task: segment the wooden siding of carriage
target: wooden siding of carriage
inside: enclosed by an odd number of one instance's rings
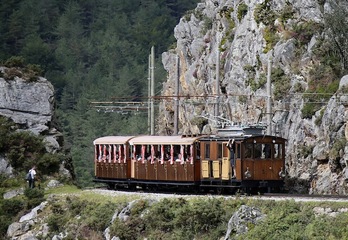
[[[261,137],[256,137],[248,139],[241,145],[241,159],[237,159],[236,162],[237,175],[237,179],[246,179],[243,173],[247,172],[248,167],[252,177],[246,180],[257,180],[261,181],[274,180],[282,180],[279,175],[280,170],[285,167],[285,140],[281,138],[276,139],[276,144],[282,144],[282,154],[281,158],[274,158],[274,147],[271,148],[271,156],[269,159],[253,158],[254,154],[252,154],[252,158],[245,158],[244,152],[245,150],[245,143],[251,143],[251,141],[256,141],[257,143],[268,144],[273,144],[272,140],[273,142],[274,137],[270,136],[259,136]]]
[[[185,161],[184,165],[181,162],[173,161],[173,165],[169,160],[165,160],[162,165],[161,161],[155,160],[152,164],[150,160],[144,160],[144,162],[133,159],[132,162],[132,169],[131,178],[135,180],[156,181],[172,182],[176,181],[183,182],[192,182],[200,180],[200,171],[201,169],[199,160],[197,160],[196,151],[194,151],[193,160],[194,158],[193,164],[189,161]],[[182,138],[179,136],[142,136],[137,138],[132,139],[131,144],[140,145],[171,145],[169,144],[178,145],[182,145],[191,146],[200,137],[186,138]]]
[[[186,162],[183,164],[174,161],[172,165],[169,161],[164,161],[163,165],[160,161],[155,161],[152,164],[150,160],[145,160],[144,163],[142,161],[132,160],[132,165],[134,169],[132,176],[133,179],[142,180],[165,181],[183,181],[181,182],[190,181],[188,182],[198,181],[199,179],[195,173],[195,171],[200,171],[200,167],[195,164],[191,164],[190,162]]]
[[[131,167],[129,153],[129,146],[127,146],[126,149],[126,162],[123,160],[115,162],[111,161],[112,162],[107,162],[99,161],[95,159],[95,177],[99,178],[116,179],[129,179],[131,175]],[[129,139],[133,138],[133,136],[105,136],[107,137],[102,137],[97,139],[94,141],[94,145],[100,145],[117,144],[115,145],[122,144],[120,145],[126,144]]]

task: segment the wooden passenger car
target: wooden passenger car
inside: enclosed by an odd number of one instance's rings
[[[104,182],[109,184],[110,186],[116,183],[123,183],[130,178],[131,169],[130,158],[130,151],[128,141],[134,136],[106,136],[94,140],[95,154],[94,158],[95,166],[95,180],[99,182]]]
[[[197,147],[199,147],[199,137],[167,136],[141,136],[130,139],[129,143],[132,149],[132,168],[131,175],[132,183],[138,185],[155,186],[172,185],[176,186],[181,185],[192,186],[199,182],[200,178],[200,163],[197,157]]]

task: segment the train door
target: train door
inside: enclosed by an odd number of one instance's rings
[[[212,167],[210,163],[210,142],[202,142],[201,145],[201,159],[202,170],[201,168],[202,174],[202,178],[209,178],[212,174]]]
[[[236,142],[235,145],[235,175],[236,179],[241,179],[242,177],[242,164],[241,160],[242,156],[242,146],[241,142]]]
[[[212,174],[211,176],[216,179],[220,178],[221,176],[221,166],[222,154],[222,150],[221,143],[213,142],[212,141],[210,145],[211,151],[210,155],[212,170]]]
[[[231,156],[230,155],[231,153],[227,147],[227,142],[223,142],[219,147],[221,150],[222,163],[222,167],[221,176],[222,180],[229,180],[230,176],[230,162],[229,160]]]

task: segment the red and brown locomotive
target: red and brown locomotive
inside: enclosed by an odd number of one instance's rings
[[[234,126],[219,130],[216,135],[194,136],[110,136],[98,138],[94,141],[95,151],[95,182],[105,183],[111,188],[123,187],[131,189],[141,188],[146,189],[164,189],[175,188],[179,190],[188,189],[195,191],[212,191],[221,192],[225,190],[232,192],[238,189],[272,192],[281,190],[284,184],[285,170],[285,139],[277,136],[264,135],[260,127],[248,127],[242,128]]]

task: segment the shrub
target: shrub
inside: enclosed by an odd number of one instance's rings
[[[289,78],[284,72],[281,68],[274,68],[276,69],[272,69],[271,76],[271,80],[274,84],[274,91],[273,93],[276,100],[278,100],[285,96],[290,88],[291,87]]]
[[[24,71],[25,75],[24,77],[30,82],[32,82],[37,81],[39,76],[42,75],[43,71],[39,65],[32,64],[28,64],[25,69]]]
[[[0,215],[4,215],[8,217],[12,217],[16,216],[19,212],[25,209],[25,205],[23,200],[19,199],[4,199],[1,203],[1,211],[0,209],[1,214]]]
[[[68,220],[67,217],[61,214],[50,214],[47,219],[47,224],[51,232],[59,233],[60,232],[64,231],[65,227],[65,223],[66,224]]]
[[[298,24],[293,26],[293,30],[295,33],[295,35],[294,36],[297,41],[297,46],[300,47],[301,47],[309,43],[311,39],[314,34],[322,31],[323,29],[323,25],[319,23],[317,23],[313,21],[309,21],[307,22],[302,22]]]
[[[239,21],[241,21],[247,13],[248,11],[248,6],[244,3],[242,3],[238,5],[238,11],[237,16]]]
[[[333,142],[329,154],[329,158],[335,160],[340,158],[340,156],[339,152],[345,148],[347,141],[345,137],[341,137],[343,138],[336,139],[335,138]]]
[[[121,239],[128,240],[132,240],[139,239],[139,233],[138,233],[136,228],[133,227],[133,224],[129,224],[129,222],[123,222],[119,219],[116,219],[113,223],[110,228],[110,234],[117,236]]]
[[[105,203],[94,203],[89,205],[88,213],[84,211],[83,213],[87,213],[83,215],[86,219],[86,225],[91,229],[97,231],[104,231],[110,222],[116,208],[115,204],[111,203],[112,202],[109,202]]]
[[[8,156],[10,164],[18,171],[26,171],[32,167],[32,165],[36,164],[37,160],[46,152],[45,147],[42,141],[42,138],[35,135],[29,132],[22,131],[20,132],[16,132],[11,134],[8,140],[8,146],[7,144],[8,152]],[[44,170],[39,168],[39,171]]]
[[[271,9],[271,1],[269,0],[265,0],[262,4],[258,4],[255,9],[254,12],[254,18],[257,23],[263,22],[266,26],[269,25],[273,25],[276,18],[276,16],[275,12]]]
[[[3,215],[0,215],[0,239],[6,239],[7,230],[9,226],[12,222],[12,219],[7,216]]]
[[[13,67],[11,68],[5,69],[4,78],[6,80],[14,80],[16,76],[17,77],[21,78],[23,76],[22,72],[18,69]]]
[[[186,233],[193,233],[192,240],[195,235],[214,231],[221,223],[224,212],[222,205],[222,201],[219,199],[213,198],[215,199],[203,200],[195,201],[189,204],[185,204],[178,209],[174,220],[176,229],[182,229]]]
[[[315,119],[315,123],[317,126],[321,125],[323,116],[325,109],[321,109],[320,113],[319,114],[318,118]]]
[[[286,4],[286,5],[281,11],[279,15],[279,20],[280,18],[281,22],[285,23],[288,19],[292,19],[294,16],[295,11],[293,10],[293,6],[289,3]]]
[[[204,16],[203,19],[203,26],[201,32],[202,35],[205,35],[208,30],[212,28],[213,22],[214,21],[210,18],[206,16]]]
[[[43,189],[35,188],[26,188],[24,192],[24,194],[27,199],[27,208],[30,209],[39,205],[44,201],[45,201],[44,195],[44,191]]]
[[[13,56],[11,57],[7,60],[6,60],[4,65],[9,68],[18,67],[19,67],[21,68],[25,66],[25,59],[21,56]]]
[[[266,27],[263,32],[263,36],[266,42],[266,46],[263,52],[266,53],[272,49],[275,45],[279,39],[279,36],[277,35],[275,27],[271,25]]]

